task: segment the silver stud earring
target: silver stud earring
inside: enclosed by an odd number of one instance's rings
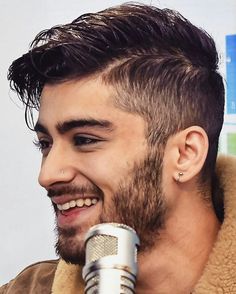
[[[183,172],[179,172],[178,175],[177,180],[176,178],[176,182],[180,182],[180,178],[185,174]]]

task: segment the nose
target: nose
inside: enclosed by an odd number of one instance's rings
[[[41,169],[39,174],[38,181],[41,186],[45,188],[48,188],[54,184],[65,183],[71,182],[74,178],[76,174],[76,169],[74,165],[74,161],[67,149],[60,146],[53,146],[47,156],[42,159]]]

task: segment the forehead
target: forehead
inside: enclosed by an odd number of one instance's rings
[[[115,91],[113,87],[105,84],[98,78],[91,77],[79,80],[75,80],[53,85],[45,85],[44,89],[43,89],[40,101],[39,118],[39,122],[48,127],[53,124],[63,123],[65,121],[76,119],[91,119],[106,120],[116,124],[136,125],[137,127],[142,129],[144,134],[144,120],[138,115],[119,109],[114,102]]]
[[[113,103],[113,99],[111,98],[113,94],[112,88],[105,85],[97,79],[93,78],[87,78],[80,80],[75,80],[57,84],[49,85],[46,84],[43,89],[40,101],[40,105],[39,116],[43,115],[45,112],[48,116],[48,112],[62,115],[67,113],[73,115],[73,113],[77,114],[83,111],[91,112],[91,114],[94,112],[101,111],[105,108],[114,108]]]

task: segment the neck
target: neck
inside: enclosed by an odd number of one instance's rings
[[[211,205],[202,200],[199,195],[188,195],[188,197],[181,197],[175,205],[175,209],[170,214],[165,223],[165,229],[161,231],[158,239],[154,247],[147,252],[140,253],[138,261],[139,273],[137,279],[137,294],[162,293],[169,294],[170,293],[180,294],[191,293],[199,279],[207,262],[210,253],[217,236],[220,226],[219,222]]]

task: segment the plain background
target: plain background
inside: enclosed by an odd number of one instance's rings
[[[59,0],[0,0],[0,89],[1,97],[0,120],[1,128],[0,161],[0,190],[1,194],[0,203],[0,284],[7,282],[26,266],[36,261],[55,258],[54,247],[54,218],[53,211],[44,191],[37,183],[37,176],[40,165],[40,152],[32,145],[35,135],[25,127],[24,119],[24,110],[14,93],[10,92],[6,77],[8,68],[12,61],[27,51],[29,44],[37,33],[56,24],[69,22],[83,13],[97,11],[115,5],[123,3],[124,1],[106,0],[99,1],[93,0],[80,1],[76,0],[69,0],[65,1]],[[225,76],[225,34],[236,34],[236,0],[161,0],[159,1],[139,1],[141,2],[158,6],[172,8],[178,10],[195,24],[207,30],[215,39],[222,58],[220,70]]]

